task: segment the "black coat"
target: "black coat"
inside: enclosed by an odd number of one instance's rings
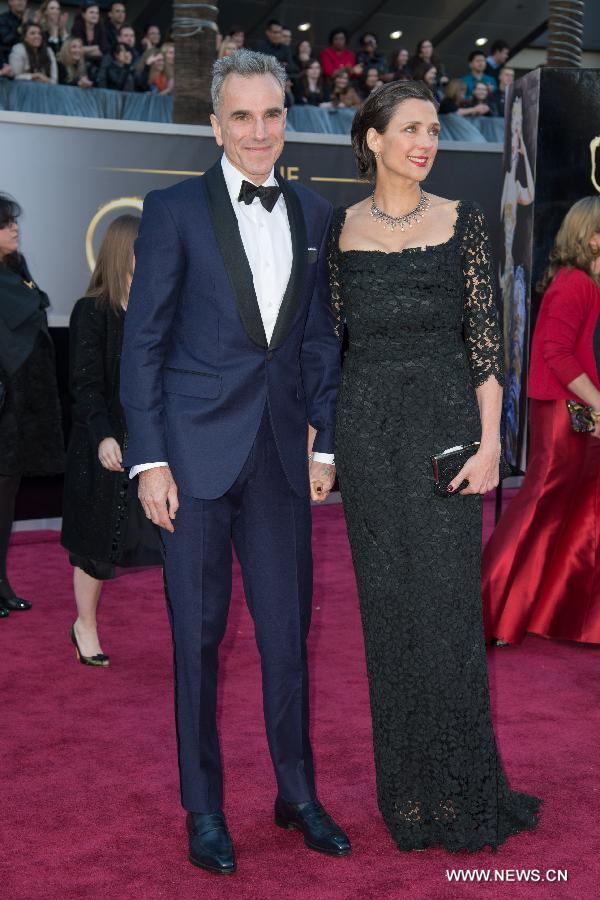
[[[106,66],[102,66],[98,78],[98,86],[102,88],[127,92],[136,90],[136,81],[133,69],[131,65],[123,66],[119,65],[116,61],[112,60]]]
[[[119,373],[124,316],[104,307],[99,307],[93,298],[82,298],[75,304],[70,321],[70,388],[72,404],[72,428],[67,453],[61,542],[70,552],[93,559],[113,563],[118,562],[125,530],[129,492],[136,487],[129,484],[128,473],[111,472],[102,467],[98,458],[98,446],[105,437],[113,437],[123,449],[126,439],[126,424],[119,398]]]
[[[34,283],[25,267],[19,274],[5,266],[0,266],[0,392],[4,395],[0,401],[0,474],[9,475],[17,474],[39,476],[59,474],[64,470],[64,444],[62,432],[62,419],[57,384],[54,347],[48,331],[46,316],[47,296]]]
[[[21,29],[22,23],[19,17],[9,11],[0,15],[0,49],[7,58],[11,48],[17,43],[22,41]]]

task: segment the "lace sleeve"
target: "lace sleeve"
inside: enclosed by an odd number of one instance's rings
[[[345,211],[342,207],[334,210],[330,228],[328,251],[329,273],[330,286],[335,325],[335,331],[339,341],[343,340],[344,322],[343,300],[340,293],[339,274],[339,240],[345,217]]]
[[[466,210],[466,220],[461,239],[461,249],[464,280],[464,336],[475,386],[482,386],[492,375],[502,387],[504,380],[503,343],[498,318],[494,269],[491,247],[484,214],[478,206],[474,204]]]

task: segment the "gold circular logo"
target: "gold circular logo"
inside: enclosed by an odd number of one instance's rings
[[[134,209],[142,213],[143,205],[143,198],[137,197],[122,197],[110,201],[99,208],[91,220],[86,233],[85,243],[86,251],[86,259],[91,272],[94,270],[96,262],[93,245],[94,238],[97,227],[101,220],[108,214],[119,209]]]

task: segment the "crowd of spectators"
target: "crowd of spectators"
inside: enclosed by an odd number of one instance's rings
[[[506,65],[511,51],[505,40],[493,41],[489,54],[478,48],[469,55],[468,70],[456,77],[450,77],[431,40],[426,38],[419,41],[413,54],[401,46],[388,59],[379,49],[377,35],[368,31],[360,37],[356,51],[350,48],[348,32],[342,27],[334,29],[329,36],[328,45],[318,53],[305,37],[293,48],[291,29],[273,19],[267,23],[264,39],[256,42],[252,48],[276,57],[285,67],[289,77],[285,105],[307,105],[325,108],[358,108],[379,85],[396,80],[418,80],[428,85],[440,107],[440,113],[455,113],[461,116],[504,116],[506,89],[514,79],[514,69]],[[126,5],[122,2],[111,2],[103,19],[98,3],[85,1],[69,27],[69,17],[57,0],[45,0],[33,16],[27,12],[27,0],[8,0],[9,10],[0,17],[0,76],[88,88],[99,87],[122,91],[135,91],[171,94],[174,87],[174,44],[164,40],[159,27],[151,23],[139,35],[128,22]],[[233,26],[225,36],[218,35],[217,52],[220,57],[231,55],[246,44],[242,27]]]
[[[515,72],[507,63],[510,53],[509,45],[503,40],[493,41],[488,55],[482,50],[474,50],[468,58],[468,71],[451,79],[431,40],[426,38],[419,41],[413,54],[406,48],[397,48],[389,59],[379,50],[377,36],[370,31],[361,35],[357,51],[350,48],[348,32],[340,26],[330,33],[327,47],[316,53],[308,39],[304,38],[292,49],[292,31],[277,20],[270,20],[267,24],[264,40],[257,41],[253,48],[274,56],[284,65],[289,76],[286,105],[309,105],[325,108],[357,108],[381,84],[396,80],[418,80],[427,84],[439,104],[441,113],[457,113],[462,116],[504,116],[506,89],[514,79]],[[241,28],[235,28],[223,39],[219,55],[226,55],[244,45],[244,34]]]
[[[128,24],[126,3],[114,2],[110,4],[103,20],[99,4],[85,0],[69,27],[69,14],[63,11],[58,0],[45,0],[33,15],[28,9],[26,0],[8,0],[8,11],[0,16],[0,76],[13,79],[67,85],[87,89],[97,87],[123,91],[134,91],[170,94],[174,88],[174,44],[163,40],[160,28],[151,23],[139,34]]]

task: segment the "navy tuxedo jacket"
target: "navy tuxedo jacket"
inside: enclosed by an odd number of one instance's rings
[[[136,265],[126,317],[121,369],[121,398],[127,421],[128,436],[123,465],[168,461],[180,492],[203,500],[221,497],[235,482],[253,444],[267,402],[283,470],[294,492],[305,497],[309,489],[307,458],[307,421],[317,429],[314,451],[333,452],[335,411],[340,369],[339,345],[335,337],[328,279],[327,239],[331,210],[329,203],[305,188],[277,178],[285,200],[292,238],[293,265],[271,341],[266,340],[249,266],[219,160],[205,175],[147,195],[135,251]]]

